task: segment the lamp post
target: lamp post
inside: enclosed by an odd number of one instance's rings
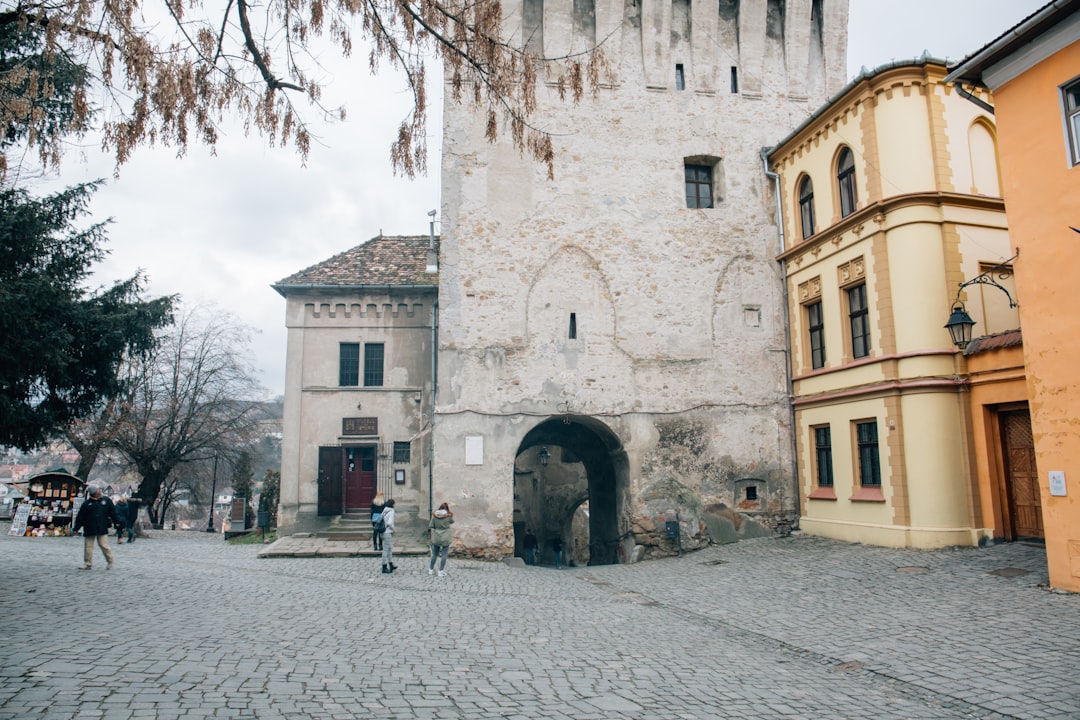
[[[217,457],[215,456],[213,460],[212,488],[210,500],[210,507],[206,532],[213,533],[214,529],[213,520],[216,490],[216,481]]]
[[[995,275],[1002,280],[1012,274],[1011,262],[1019,256],[1019,249],[1015,255],[969,280],[964,282],[959,285],[956,298],[953,302],[950,317],[944,327],[949,331],[953,344],[962,350],[971,342],[973,328],[976,323],[966,311],[964,304],[960,300],[960,295],[965,287],[975,284],[984,284],[994,286],[1003,292],[1008,297],[1010,309],[1019,306],[1012,297],[1008,290],[994,279]]]

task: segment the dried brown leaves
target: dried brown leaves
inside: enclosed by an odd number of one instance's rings
[[[139,145],[166,144],[183,154],[193,140],[213,147],[218,139],[217,125],[227,113],[240,117],[246,130],[255,129],[273,145],[294,144],[303,160],[311,150],[311,133],[295,101],[301,98],[325,118],[343,117],[343,109],[326,109],[320,102],[321,88],[306,69],[319,66],[308,50],[316,38],[328,38],[346,58],[352,54],[354,28],[371,49],[368,61],[373,72],[385,61],[403,72],[413,96],[413,108],[401,123],[390,150],[394,170],[408,176],[425,172],[427,103],[424,58],[433,55],[444,63],[452,101],[473,103],[487,115],[486,137],[493,142],[507,128],[515,145],[552,171],[554,156],[550,136],[531,121],[536,109],[536,84],[540,67],[557,68],[559,92],[579,101],[587,87],[597,90],[605,59],[598,49],[570,57],[544,59],[504,40],[499,0],[273,0],[258,5],[246,0],[224,0],[215,13],[200,0],[162,0],[143,9],[137,0],[26,0],[0,12],[0,22],[30,23],[43,30],[45,52],[64,55],[90,70],[101,98],[98,117],[105,144],[121,165]],[[49,78],[35,77],[28,70],[0,75],[0,88],[21,101],[0,104],[0,123],[24,122],[33,117],[35,102],[51,93]],[[47,165],[60,160],[60,138],[35,135],[27,138]],[[84,90],[75,97],[76,111],[65,131],[79,133],[88,127],[90,102]]]

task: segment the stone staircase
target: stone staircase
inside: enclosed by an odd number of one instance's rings
[[[395,508],[395,523],[394,546],[395,554],[419,554],[428,552],[427,518],[419,518],[420,508],[415,505],[398,504]],[[334,518],[328,528],[315,534],[316,538],[321,538],[331,541],[351,541],[365,544],[367,548],[371,548],[372,526],[368,512],[342,514]],[[374,551],[369,552],[374,555]]]

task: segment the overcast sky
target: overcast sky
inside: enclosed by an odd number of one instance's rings
[[[127,277],[141,267],[149,277],[151,295],[181,293],[185,304],[214,303],[257,331],[252,344],[262,382],[272,396],[283,394],[285,352],[284,299],[269,287],[272,283],[380,234],[427,234],[428,211],[439,208],[439,137],[442,122],[437,106],[429,114],[429,176],[413,180],[394,177],[389,165],[389,145],[411,99],[392,75],[371,78],[364,64],[364,53],[355,53],[352,67],[342,66],[325,97],[347,101],[349,120],[321,127],[305,168],[292,148],[267,148],[260,138],[236,132],[222,138],[215,157],[202,147],[192,147],[182,160],[169,148],[141,148],[113,180],[111,162],[92,149],[69,151],[58,182],[65,184],[101,177],[111,178],[92,203],[95,218],[114,218],[109,233],[110,258],[97,271],[101,282]],[[918,57],[927,49],[932,56],[953,60],[964,58],[1046,3],[1042,0],[850,0],[848,79],[893,60]]]

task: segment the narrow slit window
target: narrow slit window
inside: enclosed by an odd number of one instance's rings
[[[676,64],[675,69],[675,85],[677,90],[685,90],[685,85],[684,68],[683,64]]]
[[[736,94],[739,92],[738,87],[738,71],[736,66],[731,66],[730,73],[731,93]]]
[[[577,330],[576,313],[570,313],[569,322],[569,326],[568,335],[569,339],[577,339]]]

